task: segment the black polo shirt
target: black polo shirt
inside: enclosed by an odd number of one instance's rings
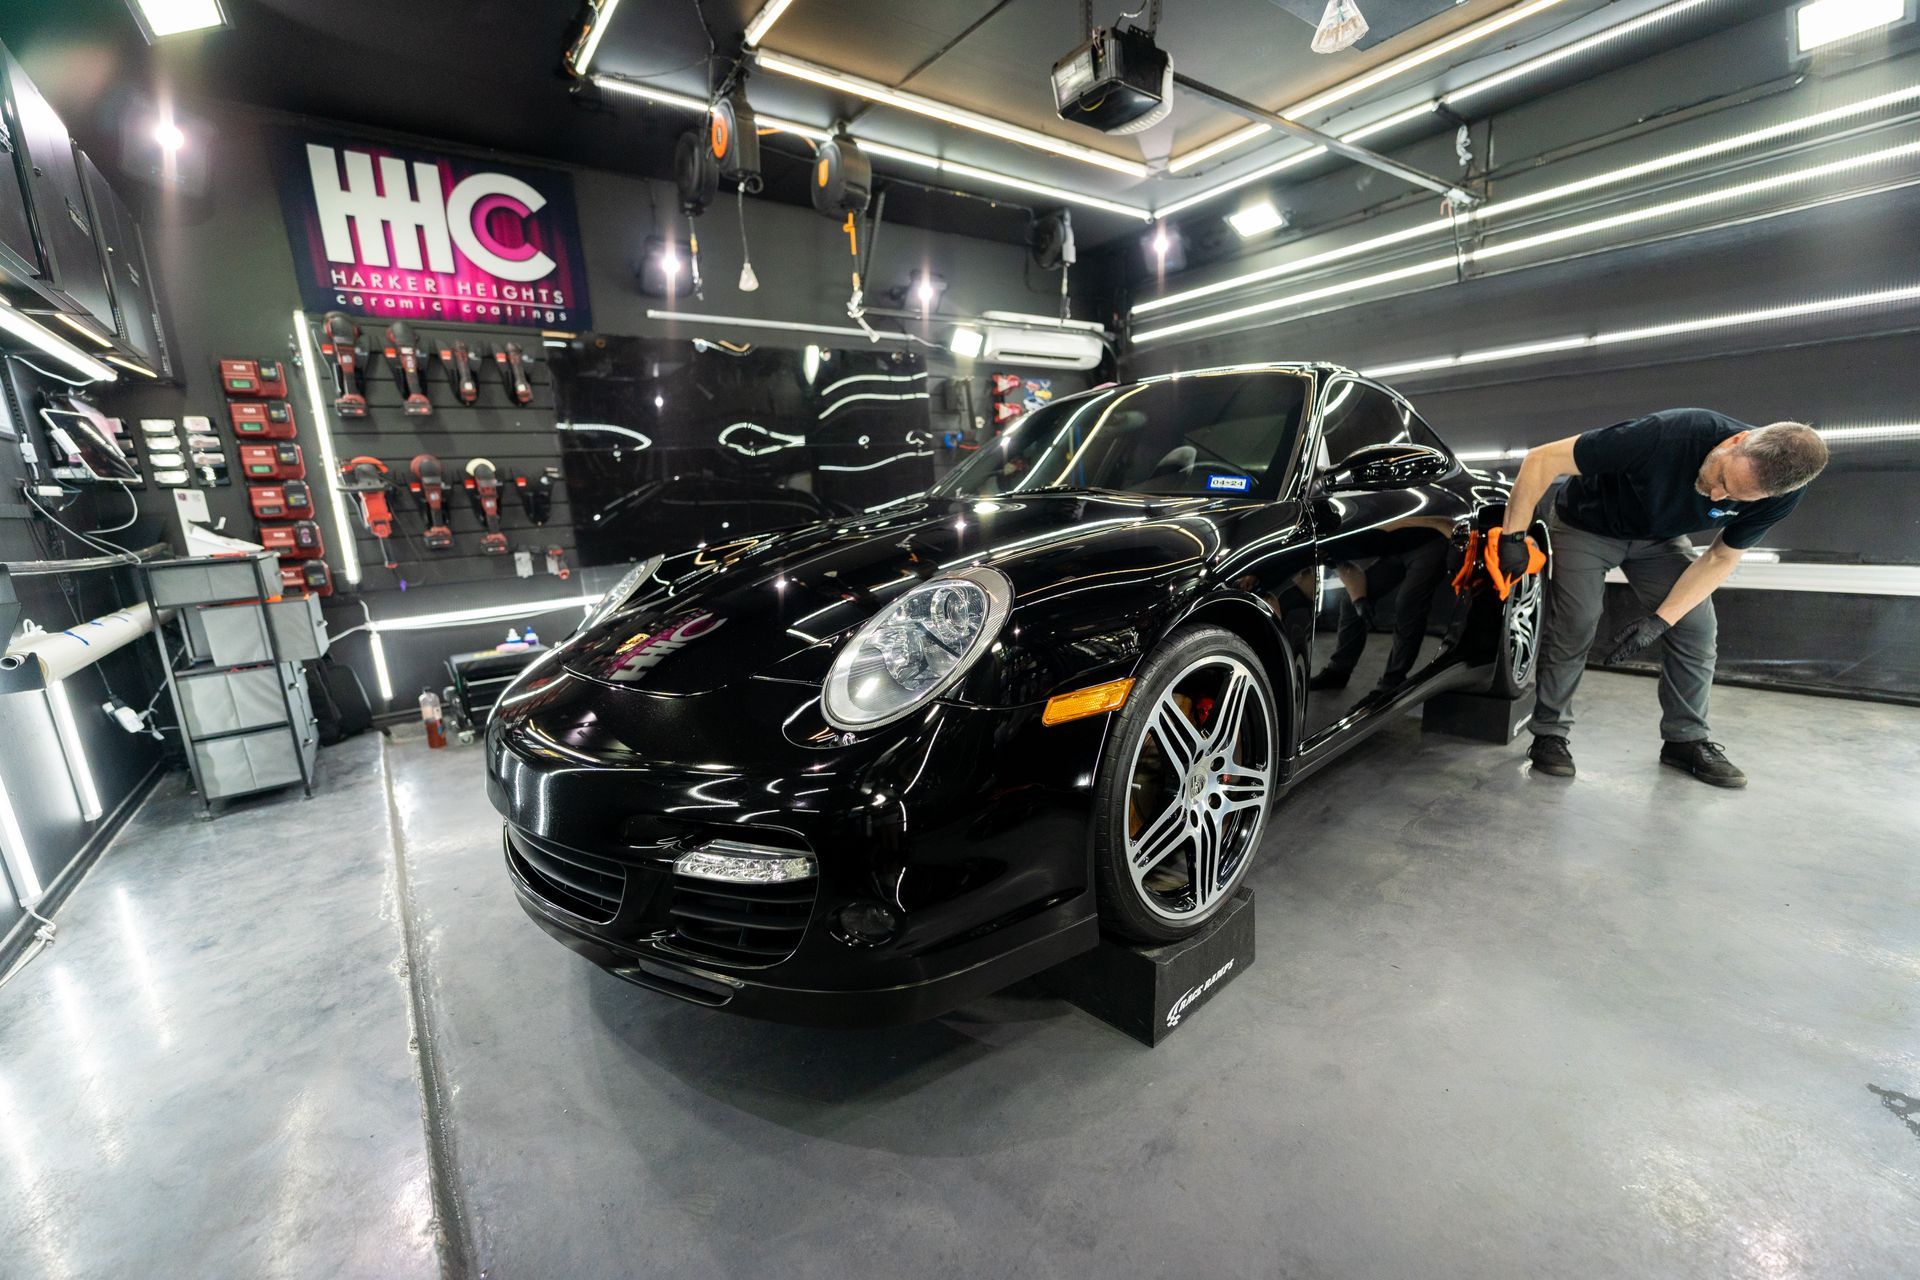
[[[1731,548],[1754,547],[1771,527],[1795,508],[1803,489],[1749,503],[1711,500],[1696,490],[1697,474],[1711,450],[1726,438],[1752,427],[1714,411],[1694,407],[1659,411],[1641,418],[1582,433],[1574,443],[1574,459],[1580,473],[1565,482],[1556,510],[1563,523],[1598,535],[1631,540],[1662,540],[1707,531],[1717,532]]]

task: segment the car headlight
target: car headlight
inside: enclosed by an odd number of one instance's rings
[[[994,640],[1011,607],[1014,591],[1004,575],[990,568],[976,567],[930,580],[908,591],[865,625],[846,643],[827,675],[823,705],[828,723],[846,730],[870,729],[900,717],[954,685]]]
[[[580,626],[579,631],[584,632],[591,629],[624,607],[663,564],[664,556],[657,554],[634,566],[605,594]]]

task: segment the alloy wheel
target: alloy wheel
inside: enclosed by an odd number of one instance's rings
[[[1272,787],[1275,759],[1274,713],[1263,685],[1247,665],[1231,655],[1215,654],[1196,659],[1166,686],[1150,712],[1147,728],[1136,745],[1129,775],[1126,848],[1129,871],[1139,899],[1157,918],[1181,924],[1205,915],[1235,888],[1257,845]]]
[[[1515,686],[1524,686],[1532,677],[1539,650],[1543,594],[1541,574],[1524,575],[1514,586],[1508,602],[1506,637],[1508,669]]]

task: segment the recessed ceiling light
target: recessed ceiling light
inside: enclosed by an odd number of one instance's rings
[[[172,35],[229,25],[218,0],[126,0],[148,42]]]
[[[1814,0],[1796,10],[1794,18],[1797,51],[1802,54],[1900,21],[1906,14],[1905,0]]]
[[[1247,238],[1267,233],[1285,226],[1287,222],[1287,216],[1271,202],[1263,200],[1247,206],[1228,216],[1228,220],[1240,237]]]

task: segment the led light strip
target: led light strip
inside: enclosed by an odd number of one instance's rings
[[[875,373],[853,375],[842,378],[830,384],[818,393],[823,397],[831,394],[840,388],[857,382],[874,381],[894,383],[923,380],[929,376],[926,371],[903,375],[895,375]]]
[[[1459,261],[1453,254],[1351,280],[1316,288],[1138,332],[1131,337],[1136,346],[1204,328],[1211,328],[1245,318],[1366,289],[1376,286],[1456,270]]]
[[[364,624],[369,636],[369,647],[374,666],[379,695],[383,702],[392,703],[394,691],[382,634],[388,632],[418,630],[542,615],[570,607],[591,608],[602,597],[584,595],[521,605],[501,605],[415,616],[381,622],[369,620]]]
[[[386,659],[384,644],[380,632],[376,629],[369,629],[369,645],[374,664],[378,691],[383,703],[391,703],[394,695],[390,672]]]
[[[155,372],[133,361],[114,354],[107,354],[103,358],[107,361],[148,378],[154,378],[158,376]]]
[[[1704,193],[1521,238],[1477,250],[1468,255],[1470,261],[1483,261],[1606,230],[1611,230],[1773,190],[1777,190],[1920,153],[1920,142],[1914,142]]]
[[[1048,199],[1098,209],[1145,222],[1153,219],[1153,213],[1146,209],[933,156],[858,138],[859,145],[874,158],[890,159],[923,167],[932,171],[970,179]],[[656,103],[703,114],[710,109],[706,100],[686,94],[602,75],[590,78],[601,88]],[[757,120],[761,127],[791,133],[818,143],[831,135],[831,130],[761,114]]]
[[[302,311],[294,310],[293,321],[316,438],[319,444],[326,486],[333,512],[342,571],[348,585],[356,585],[361,581],[362,571],[348,497],[340,486],[339,460],[335,449],[329,422],[330,407],[321,390],[318,368],[318,359],[310,333],[308,319]]]
[[[1703,331],[1745,328],[1778,320],[1903,304],[1920,299],[1920,284],[1812,302],[1783,305],[1584,336],[1571,337],[1520,347],[1508,347],[1378,366],[1360,370],[1366,376],[1376,378],[1404,377],[1430,371],[1516,359],[1546,351],[1560,351],[1630,344]]]
[[[554,612],[571,607],[589,610],[600,600],[601,596],[583,594],[520,604],[507,604],[419,615],[367,623],[368,630],[375,635],[398,631],[423,630],[475,623],[506,620],[522,616],[531,616]]]
[[[1151,169],[1143,162],[1113,155],[959,107],[947,104],[786,55],[758,49],[754,57],[762,69],[806,81],[1006,141],[1137,178],[1150,177]],[[1535,0],[1556,3],[1561,0]]]
[[[1492,74],[1441,96],[1438,104],[1450,107],[1492,89],[1533,74],[1548,67],[1699,7],[1715,0],[1679,0],[1521,63],[1504,71]]]
[[[47,685],[45,695],[59,744],[74,788],[82,819],[87,822],[97,821],[104,812],[68,697],[65,680],[54,680]]]
[[[0,779],[0,860],[4,862],[17,901],[24,908],[33,908],[44,896],[43,889],[33,866],[25,839],[10,801],[6,785]]]
[[[1815,432],[1830,444],[1849,444],[1920,440],[1920,421],[1906,423],[1866,426],[1816,427]],[[1530,450],[1526,446],[1499,450],[1457,451],[1454,456],[1461,462],[1517,461],[1524,458]]]
[[[118,376],[113,369],[38,323],[8,304],[0,303],[0,329],[26,342],[44,353],[61,361],[76,372],[99,381],[115,381]]]
[[[1475,250],[1458,256],[1450,255],[1342,283],[1333,284],[1175,323],[1134,334],[1135,343],[1144,343],[1169,337],[1388,283],[1453,269],[1457,263],[1474,264],[1552,243],[1666,217],[1672,214],[1741,198],[1920,153],[1920,141],[1709,192]],[[1835,198],[1844,201],[1869,192],[1857,192]]]
[[[1462,215],[1477,222],[1666,171],[1890,107],[1920,101],[1920,85],[1912,85],[1872,97],[1524,195],[1480,206]],[[1453,221],[1440,218],[1381,236],[1136,304],[1130,314],[1143,315],[1261,282],[1276,279],[1429,235],[1450,233]],[[1311,157],[1301,154],[1262,171],[1262,175]],[[1173,207],[1160,211],[1164,217]]]
[[[1830,443],[1843,443],[1848,444],[1893,441],[1920,440],[1920,421],[1906,423],[1866,426],[1848,426],[1815,428],[1822,438]]]
[[[621,0],[596,0],[594,13],[577,56],[573,59],[572,68],[575,75],[585,75]]]
[[[1564,0],[1536,0],[1498,14],[1482,23],[1472,25],[1370,71],[1277,112],[1291,119],[1313,114],[1375,86],[1560,4]],[[1176,173],[1272,132],[1271,125],[1254,123],[1169,161],[1169,169]]]
[[[922,391],[917,393],[901,394],[873,393],[857,393],[848,395],[830,404],[817,415],[818,420],[824,421],[847,405],[862,401],[901,401],[930,400],[929,392]]]
[[[677,311],[649,309],[646,313],[647,319],[766,329],[780,331],[804,332],[856,337],[868,339],[908,342],[914,340],[911,335],[880,330],[871,331],[849,326],[833,326],[802,322],[763,320],[747,317],[707,314]]]
[[[744,32],[744,42],[747,47],[752,48],[758,45],[769,31],[792,4],[794,0],[768,0],[747,25]]]

